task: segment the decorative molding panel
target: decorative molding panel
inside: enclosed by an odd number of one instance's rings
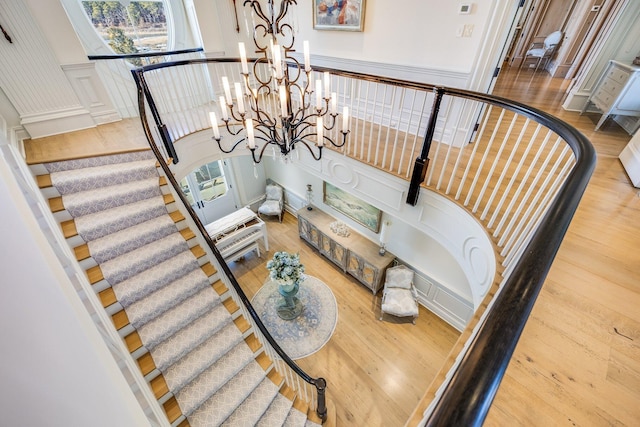
[[[121,119],[120,115],[113,107],[108,94],[98,76],[94,63],[88,62],[87,63],[62,65],[62,68],[71,84],[83,107],[89,111],[94,120],[95,124],[102,124],[117,121]]]
[[[492,244],[485,232],[474,218],[452,201],[431,191],[421,189],[418,205],[414,207],[404,203],[409,182],[330,150],[325,150],[322,161],[318,163],[308,155],[302,156],[297,164],[307,172],[333,184],[351,193],[365,201],[382,210],[388,215],[397,218],[419,230],[440,244],[459,264],[467,279],[472,299],[472,306],[477,307],[491,285],[496,269],[496,263]]]
[[[32,138],[41,137],[57,133],[95,126],[88,112],[81,104],[44,35],[31,14],[25,1],[0,2],[0,14],[5,20],[5,28],[12,35],[13,43],[0,43],[0,86],[22,119],[22,123]]]
[[[449,289],[443,286],[432,279],[418,272],[412,266],[406,265],[414,271],[414,282],[418,295],[418,301],[427,308],[439,317],[460,331],[464,329],[474,313],[474,308],[469,302],[454,293]]]

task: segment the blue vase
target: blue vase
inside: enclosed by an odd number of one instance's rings
[[[298,317],[302,313],[303,307],[301,301],[296,296],[299,290],[299,286],[298,282],[290,283],[279,282],[278,290],[283,299],[282,303],[277,308],[278,316],[285,320],[292,320]]]

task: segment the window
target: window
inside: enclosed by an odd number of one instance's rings
[[[130,1],[127,6],[118,1],[107,1],[83,0],[82,5],[85,13],[99,36],[115,53],[122,54],[156,52],[166,51],[168,43],[167,25],[164,2],[160,0],[152,1]],[[136,65],[143,65],[139,59],[130,61]]]
[[[180,185],[183,193],[192,205],[199,200],[209,202],[219,197],[223,196],[227,193],[228,187],[220,161],[216,161],[202,165],[181,180]],[[197,190],[193,188],[197,186]]]

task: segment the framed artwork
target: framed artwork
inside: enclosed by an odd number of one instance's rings
[[[321,30],[363,31],[364,21],[365,0],[314,0],[313,19],[314,29]]]
[[[378,232],[380,228],[382,211],[344,191],[324,181],[323,190],[323,202],[327,205],[335,209],[351,219],[376,233]]]

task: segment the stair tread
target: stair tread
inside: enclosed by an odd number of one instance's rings
[[[173,335],[150,351],[156,366],[160,371],[164,371],[178,360],[229,323],[231,319],[230,315],[222,305],[218,304],[211,311],[190,324],[178,333]]]
[[[193,427],[204,426],[218,425],[223,422],[265,377],[265,373],[260,366],[255,363],[249,363],[248,365],[221,388],[219,392],[215,394],[205,402],[194,412],[188,415],[190,423]]]
[[[185,251],[180,253],[172,258],[144,271],[144,274],[125,280],[113,285],[114,292],[119,302],[126,307],[130,305],[161,288],[177,280],[184,275],[200,267],[190,251]]]
[[[137,330],[146,348],[151,349],[180,330],[194,320],[200,317],[210,310],[219,303],[219,298],[211,288],[207,287],[194,295],[186,299],[178,305],[163,313],[149,322],[137,328]]]
[[[69,238],[75,235],[80,235],[86,242],[98,239],[108,234],[122,230],[162,215],[166,215],[166,201],[164,196],[157,195],[146,199],[76,218],[70,221],[63,222],[63,231],[66,227],[65,237]],[[71,234],[74,230],[75,234]]]
[[[256,424],[257,427],[261,427],[282,426],[292,407],[293,402],[281,393],[278,393],[267,410]]]
[[[283,427],[298,427],[305,426],[307,421],[307,417],[305,413],[292,406],[283,424]]]
[[[242,341],[242,336],[233,323],[229,323],[174,364],[164,371],[164,376],[167,383],[174,392],[180,390],[189,382],[204,370],[210,366]]]
[[[87,247],[90,254],[97,263],[103,263],[110,260],[127,253],[141,246],[146,245],[158,240],[178,231],[172,219],[167,215],[159,216],[88,242]]]
[[[52,185],[56,187],[60,194],[66,194],[94,189],[112,185],[116,185],[158,176],[157,170],[155,166],[155,159],[151,158],[98,166],[52,172],[49,176]]]
[[[154,319],[163,313],[176,306],[203,289],[210,287],[208,279],[201,270],[195,269],[168,285],[157,290],[143,299],[136,302],[125,308],[129,320],[133,327],[138,328]]]
[[[89,190],[66,194],[60,197],[50,199],[50,203],[61,203],[63,207],[75,218],[86,215],[129,204],[138,201],[161,195],[159,184],[161,182],[157,176],[148,179]]]
[[[100,165],[113,164],[153,158],[155,157],[152,151],[148,147],[143,149],[128,150],[125,152],[120,153],[94,156],[71,159],[49,162],[43,164],[49,173],[68,170],[92,167]]]
[[[140,274],[149,269],[158,265],[187,250],[188,246],[182,237],[179,233],[173,233],[169,235],[100,264],[100,268],[105,278],[112,286]]]
[[[273,383],[269,378],[265,378],[251,393],[235,410],[225,421],[222,425],[228,427],[233,427],[245,425],[251,426],[256,424],[269,407],[278,393],[278,386]]]

